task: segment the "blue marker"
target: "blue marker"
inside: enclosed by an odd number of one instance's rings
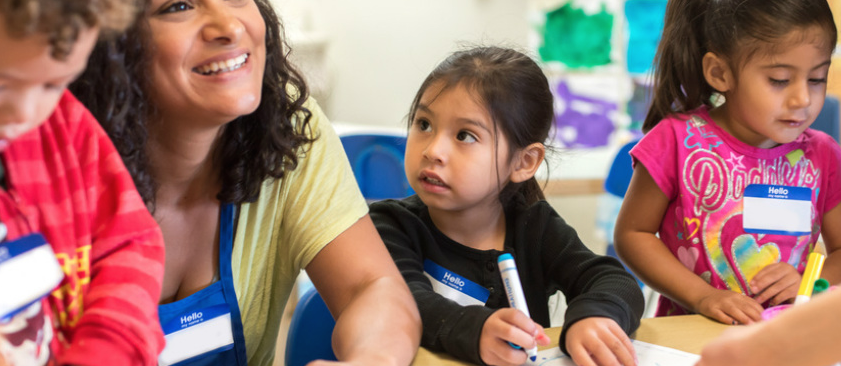
[[[514,259],[511,254],[506,253],[498,256],[498,263],[503,283],[510,306],[522,312],[530,319],[530,315],[524,295]],[[537,356],[537,346],[526,351],[531,361],[535,361]],[[514,348],[522,348],[509,342]]]

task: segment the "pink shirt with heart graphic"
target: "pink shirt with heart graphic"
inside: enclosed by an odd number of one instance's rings
[[[670,202],[659,229],[659,237],[684,265],[716,288],[727,289],[753,296],[748,283],[759,270],[772,263],[784,261],[803,272],[809,247],[818,240],[823,214],[841,202],[841,150],[837,142],[823,132],[808,129],[793,142],[768,149],[757,148],[743,143],[720,128],[712,121],[706,108],[700,108],[689,114],[670,117],[663,120],[644,136],[631,152],[635,164],[642,163]],[[761,184],[806,187],[812,190],[812,229],[810,235],[794,236],[746,233],[742,226],[743,193],[748,184]],[[688,311],[664,296],[659,303],[657,316],[686,314]]]

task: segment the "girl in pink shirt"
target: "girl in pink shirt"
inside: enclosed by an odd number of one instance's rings
[[[826,0],[670,0],[657,56],[654,97],[643,127],[646,135],[631,152],[636,168],[617,222],[615,236],[616,250],[629,267],[644,281],[662,294],[657,315],[699,313],[727,324],[750,323],[759,320],[763,307],[791,301],[796,295],[807,256],[822,233],[829,253],[822,276],[835,283],[841,280],[841,259],[835,250],[841,246],[841,181],[838,176],[841,154],[838,143],[824,133],[808,129],[823,107],[831,55],[836,43],[836,27]]]

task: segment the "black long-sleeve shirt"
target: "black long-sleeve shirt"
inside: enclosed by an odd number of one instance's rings
[[[390,253],[411,290],[419,308],[423,326],[421,345],[433,351],[445,352],[457,358],[483,365],[479,352],[479,340],[484,322],[495,310],[509,306],[497,264],[498,255],[509,252],[514,256],[532,319],[544,327],[551,326],[547,299],[559,290],[566,296],[568,306],[559,345],[564,353],[566,332],[575,321],[590,317],[605,317],[615,320],[628,335],[637,329],[643,310],[644,300],[637,283],[615,258],[594,254],[582,243],[573,229],[544,200],[527,206],[519,196],[505,209],[506,233],[503,251],[474,249],[453,241],[437,229],[430,218],[427,207],[416,195],[402,200],[386,200],[371,204],[371,216]],[[429,279],[424,273],[424,263],[427,259],[444,268],[490,290],[485,306],[476,305],[463,306],[435,292]]]

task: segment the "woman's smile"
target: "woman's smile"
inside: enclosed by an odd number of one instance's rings
[[[193,71],[203,75],[212,75],[230,72],[241,68],[246,62],[249,55],[247,52],[236,57],[218,61],[212,61],[201,66],[193,68]]]

